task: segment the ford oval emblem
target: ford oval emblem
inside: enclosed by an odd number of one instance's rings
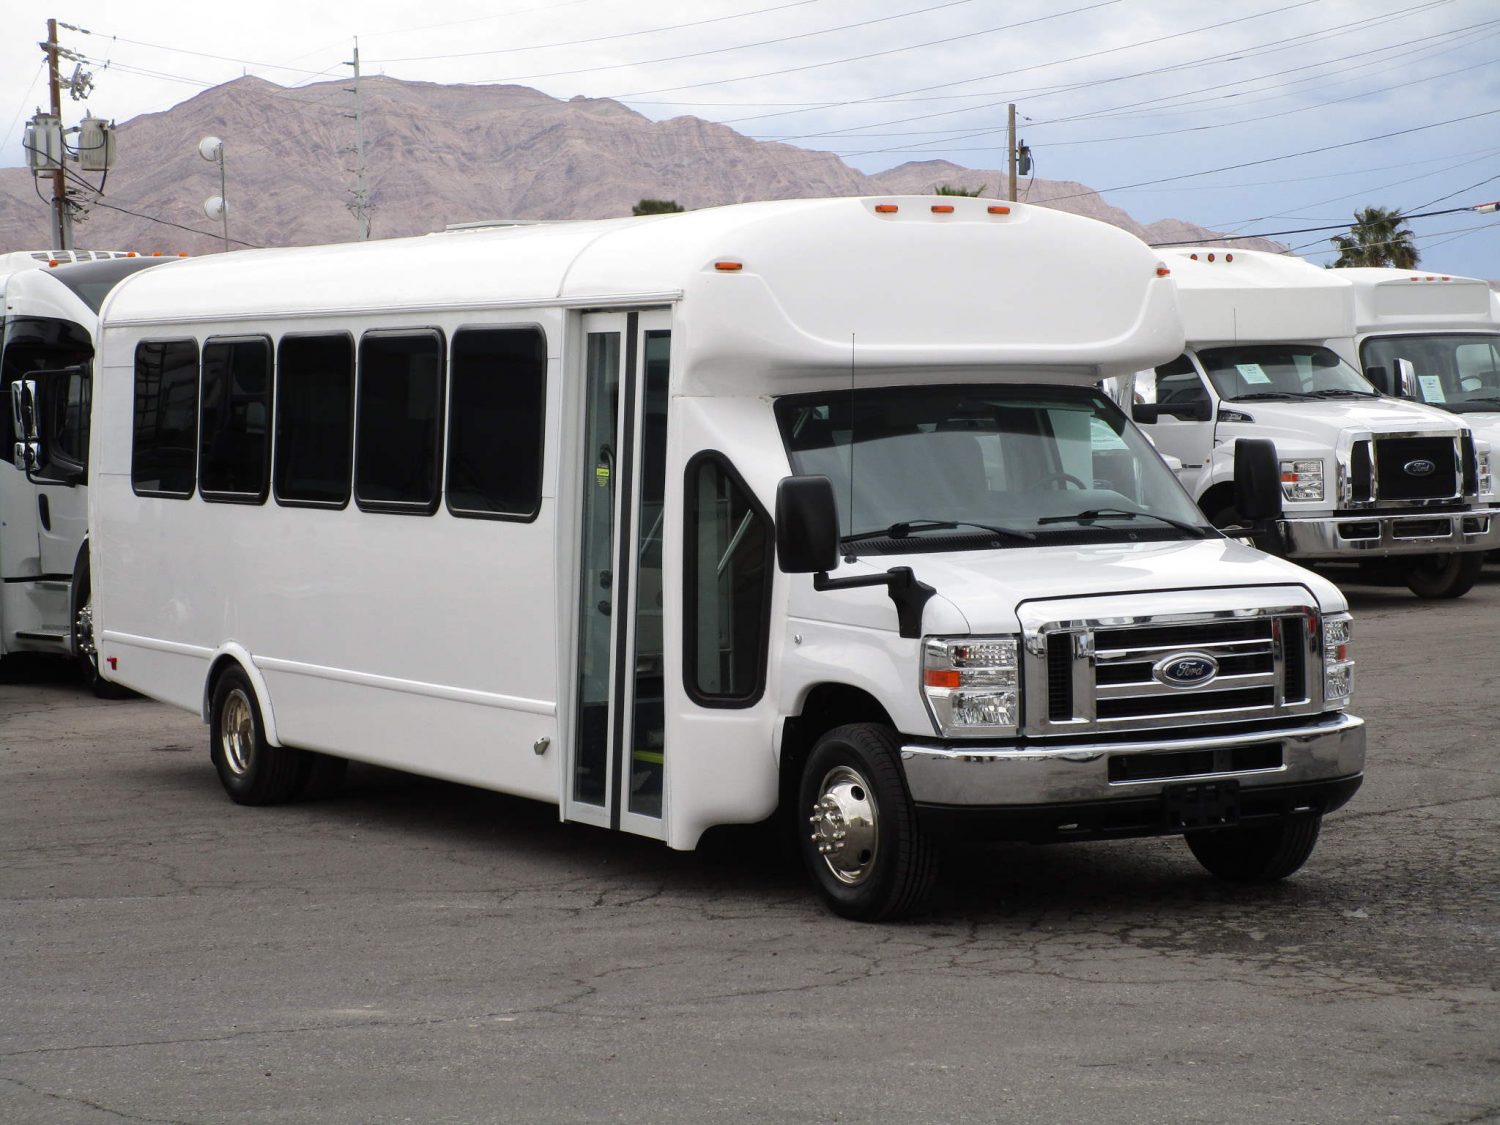
[[[1153,668],[1153,676],[1159,682],[1172,687],[1197,687],[1209,683],[1217,676],[1219,669],[1218,660],[1206,653],[1190,652],[1173,654],[1157,662]]]
[[[1433,461],[1426,459],[1415,459],[1404,464],[1403,471],[1408,475],[1414,477],[1427,477],[1436,471],[1436,466]]]

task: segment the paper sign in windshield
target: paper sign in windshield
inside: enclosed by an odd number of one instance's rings
[[[1258,384],[1263,385],[1271,383],[1271,379],[1263,370],[1260,364],[1253,363],[1244,363],[1235,365],[1243,380],[1248,384]]]
[[[1424,401],[1431,403],[1442,403],[1446,401],[1445,393],[1439,376],[1433,375],[1419,375],[1418,380]]]

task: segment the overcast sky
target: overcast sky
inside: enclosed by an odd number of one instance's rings
[[[0,26],[0,165],[22,164],[21,126],[48,97],[41,41],[49,14],[84,31],[61,29],[60,40],[94,76],[86,102],[63,99],[66,123],[74,124],[84,108],[119,121],[168,108],[201,90],[249,72],[288,87],[345,76],[357,36],[364,73],[435,82],[521,84],[558,96],[613,97],[654,119],[689,114],[726,123],[746,135],[835,152],[864,172],[937,157],[975,168],[1003,165],[1006,103],[1015,102],[1039,178],[1082,181],[1143,222],[1174,216],[1235,233],[1270,233],[1349,222],[1354,209],[1373,204],[1419,214],[1500,200],[1500,5],[1493,0],[801,0],[701,0],[691,5],[650,0],[357,0],[270,0],[234,7],[141,0],[66,0],[53,6],[7,0]],[[1500,279],[1500,215],[1463,212],[1411,220],[1426,269]],[[1329,230],[1279,236],[1314,261],[1329,261]]]

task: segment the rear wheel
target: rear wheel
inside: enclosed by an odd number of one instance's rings
[[[1238,883],[1269,883],[1285,878],[1300,868],[1310,856],[1317,842],[1321,823],[1321,814],[1312,813],[1282,818],[1269,824],[1241,826],[1188,833],[1185,838],[1192,853],[1204,868],[1219,878]]]
[[[1427,556],[1414,563],[1406,573],[1406,583],[1411,591],[1420,597],[1432,599],[1452,599],[1465,595],[1479,578],[1484,562],[1484,552],[1472,551],[1442,555]]]
[[[923,905],[936,879],[937,846],[921,832],[899,766],[899,743],[891,728],[874,722],[841,726],[825,734],[814,747],[803,770],[799,791],[797,833],[805,866],[825,902],[838,915],[860,921],[892,920],[914,912]]]
[[[272,746],[266,739],[259,706],[247,677],[237,666],[223,672],[214,688],[210,718],[210,755],[226,792],[237,803],[247,805],[267,805],[286,802],[294,795],[304,768],[303,752],[287,747]]]
[[[73,578],[73,618],[71,626],[70,649],[88,685],[96,697],[107,699],[124,699],[133,695],[129,690],[103,678],[100,672],[94,623],[89,559],[86,550],[80,558]]]

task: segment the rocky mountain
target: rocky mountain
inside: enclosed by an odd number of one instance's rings
[[[726,126],[688,116],[655,122],[615,101],[580,97],[564,101],[521,86],[452,86],[369,77],[360,83],[373,237],[390,237],[437,231],[449,224],[496,219],[570,219],[626,215],[640,198],[667,198],[691,208],[762,199],[877,194],[925,194],[946,183],[1001,195],[1002,175],[939,161],[914,162],[868,177],[830,153],[749,139]],[[84,248],[211,252],[221,248],[219,224],[201,211],[202,200],[219,193],[218,168],[199,157],[196,143],[207,134],[224,138],[230,238],[240,245],[294,245],[353,240],[359,233],[351,208],[355,169],[353,103],[346,80],[288,89],[249,76],[208,90],[166,111],[133,118],[118,127],[118,161],[99,200],[75,226],[75,244]],[[1212,233],[1177,219],[1144,227],[1079,183],[1037,180],[1023,183],[1023,199],[1111,222],[1148,240],[1212,239]],[[48,212],[25,168],[0,168],[0,249],[43,248],[48,242]],[[1276,244],[1246,240],[1235,245],[1273,249]]]

